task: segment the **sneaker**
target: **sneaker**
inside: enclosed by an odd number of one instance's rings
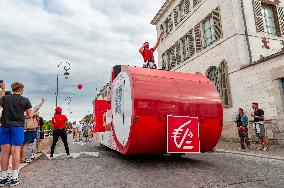
[[[3,179],[1,177],[0,179],[0,187],[2,187],[10,183],[9,178],[8,177]]]
[[[23,162],[26,163],[31,163],[31,160],[27,159]]]
[[[16,179],[11,179],[10,182],[10,186],[16,186],[20,184],[20,179],[18,178],[14,178]]]
[[[67,155],[66,159],[72,159],[74,157],[71,155]]]
[[[50,160],[53,160],[55,158],[52,156],[50,156]]]

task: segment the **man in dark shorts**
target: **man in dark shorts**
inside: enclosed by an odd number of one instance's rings
[[[13,94],[7,95],[0,99],[0,106],[3,107],[3,111],[1,121],[2,126],[0,128],[0,142],[2,150],[2,155],[1,162],[2,172],[0,178],[0,186],[3,186],[9,183],[13,186],[17,185],[21,182],[18,175],[19,171],[20,157],[21,147],[24,142],[24,126],[25,118],[32,118],[33,114],[32,106],[29,99],[23,97],[24,88],[23,84],[18,82],[14,82],[11,87]],[[12,155],[12,176],[10,180],[7,173],[8,169],[10,154]],[[25,117],[24,113],[26,112],[26,117]]]
[[[149,43],[147,42],[145,42],[141,48],[140,47],[139,51],[142,55],[144,60],[144,63],[143,68],[148,68],[148,67],[152,69],[156,69],[157,67],[155,63],[154,54],[154,53],[158,47],[160,43],[161,39],[163,35],[163,33],[161,33],[157,41],[156,45],[152,48],[149,47]]]
[[[258,108],[258,103],[252,103],[252,107],[254,111],[251,115],[254,119],[254,127],[256,135],[259,139],[261,146],[260,150],[267,151],[268,149],[268,138],[267,138],[265,133],[264,118],[264,112],[263,110]]]

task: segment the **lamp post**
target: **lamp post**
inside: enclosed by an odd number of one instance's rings
[[[68,79],[70,74],[69,73],[68,71],[70,70],[70,63],[66,62],[65,63],[61,62],[58,64],[58,70],[62,64],[62,67],[64,64],[64,67],[63,67],[65,71],[64,75],[66,80],[67,79]],[[57,70],[57,76],[56,83],[57,83],[56,90],[56,94],[55,92],[56,96],[56,107],[58,106],[58,102],[59,88],[59,75]]]

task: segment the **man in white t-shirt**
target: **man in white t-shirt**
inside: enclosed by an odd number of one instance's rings
[[[77,142],[78,140],[78,135],[77,126],[78,126],[76,122],[76,121],[72,123],[72,128],[73,138],[73,142]]]

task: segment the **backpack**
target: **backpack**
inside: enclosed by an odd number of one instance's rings
[[[30,119],[26,119],[25,122],[24,128],[25,130],[29,130],[36,129],[38,126],[38,120],[37,122],[36,118],[32,118]]]

